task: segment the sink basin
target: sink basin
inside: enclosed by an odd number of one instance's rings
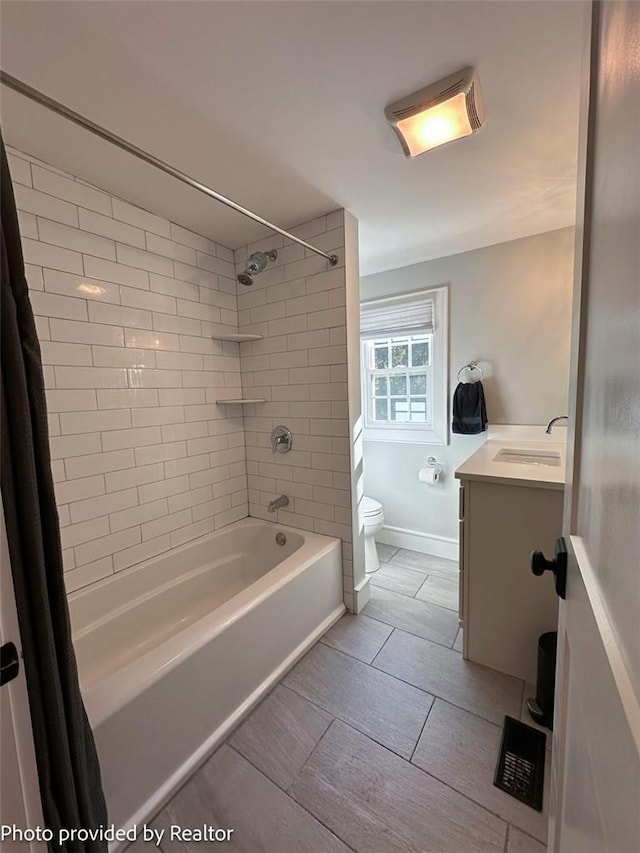
[[[559,467],[561,464],[561,457],[559,453],[554,451],[512,448],[503,448],[494,456],[494,461],[514,464],[544,466]]]

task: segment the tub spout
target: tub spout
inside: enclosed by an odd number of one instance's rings
[[[289,505],[289,500],[288,496],[284,495],[279,495],[275,500],[271,501],[268,505],[268,512],[272,513],[281,508]]]

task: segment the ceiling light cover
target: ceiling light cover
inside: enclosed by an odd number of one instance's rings
[[[388,106],[385,110],[385,115],[395,132],[407,157],[414,157],[445,143],[474,133],[484,124],[484,106],[478,76],[473,68],[467,68]]]

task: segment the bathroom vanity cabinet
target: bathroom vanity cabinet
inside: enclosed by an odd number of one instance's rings
[[[556,538],[561,535],[562,526],[564,463],[561,470],[545,471],[546,465],[518,465],[494,461],[504,444],[488,442],[455,473],[460,482],[459,542],[460,556],[460,618],[463,629],[463,657],[535,684],[536,677],[538,636],[547,631],[557,630],[558,601],[551,572],[537,578],[530,570],[530,553],[539,549],[552,556]]]

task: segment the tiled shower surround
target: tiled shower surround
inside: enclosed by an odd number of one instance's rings
[[[250,515],[341,538],[343,543],[345,593],[348,597],[353,587],[351,557],[351,494],[348,408],[344,248],[344,213],[340,211],[312,221],[295,232],[324,250],[339,256],[335,267],[296,244],[285,245],[281,236],[260,241],[236,252],[238,272],[252,251],[276,249],[279,256],[255,279],[252,288],[238,286],[239,332],[264,335],[262,340],[241,344],[243,393],[250,398],[264,398],[267,402],[245,407],[245,429]],[[285,454],[273,453],[270,440],[271,429],[281,423],[293,431],[293,449]],[[274,515],[268,514],[267,505],[274,495],[287,494],[291,504]]]
[[[76,590],[250,514],[342,538],[345,561],[345,602],[353,606],[350,540],[349,427],[347,416],[344,239],[342,210],[292,230],[320,247],[340,255],[338,268],[278,236],[235,252],[117,198],[16,150],[9,151],[30,293],[41,343],[50,420],[51,447],[68,591]],[[234,264],[240,269],[255,246],[278,248],[279,256],[249,289],[236,284]],[[284,456],[271,454],[270,431],[278,423],[286,423],[294,433],[294,451]],[[264,340],[245,344],[212,340],[212,335],[239,330],[264,333]],[[267,403],[247,407],[218,405],[216,399],[263,397]],[[266,512],[266,504],[280,493],[290,496],[290,507],[274,516]]]

